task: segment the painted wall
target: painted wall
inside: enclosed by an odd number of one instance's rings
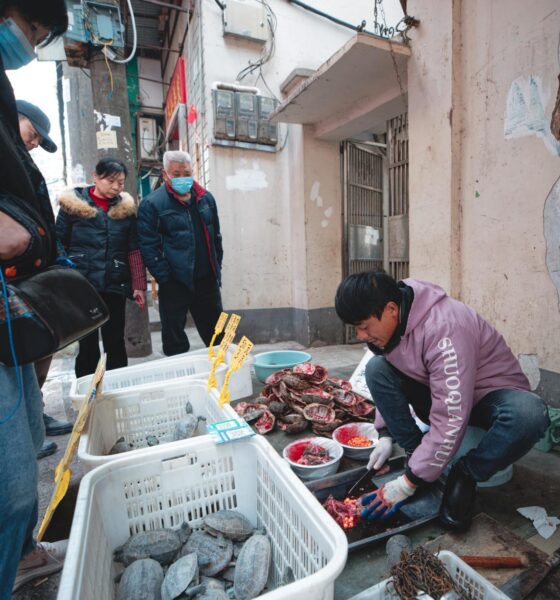
[[[271,311],[289,309],[300,330],[305,329],[311,339],[324,336],[320,327],[312,325],[300,312],[329,309],[333,306],[334,292],[341,276],[341,198],[338,143],[320,142],[300,127],[281,124],[280,129],[280,146],[284,148],[276,153],[210,146],[210,188],[218,201],[225,247],[223,295],[225,308],[241,310],[265,309]],[[296,67],[316,69],[352,36],[353,32],[313,15],[282,0],[269,2],[278,19],[275,56],[262,70],[267,84],[275,95],[280,98],[280,84]],[[203,41],[207,115],[209,120],[208,135],[212,133],[211,84],[216,81],[234,82],[239,71],[258,58],[261,48],[260,44],[222,36],[222,14],[215,1],[203,1]],[[369,16],[371,2],[359,0],[346,5],[343,10],[337,0],[309,2],[331,14],[356,23]],[[243,85],[257,85],[265,95],[269,95],[262,81],[253,76],[242,80]]]
[[[548,132],[560,71],[558,52],[560,6],[556,0],[540,0],[530,3],[519,0],[470,1],[408,0],[409,13],[421,20],[421,26],[411,33],[412,54],[408,72],[410,134],[411,276],[435,281],[480,312],[503,333],[511,347],[531,367],[560,372],[560,325],[558,297],[560,261],[558,242],[560,235],[560,146]]]

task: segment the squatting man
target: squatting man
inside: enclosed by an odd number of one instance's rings
[[[406,472],[363,498],[363,517],[369,519],[387,519],[421,487],[436,481],[453,458],[460,446],[469,424],[486,431],[476,448],[454,462],[447,479],[439,514],[442,525],[461,531],[469,526],[473,515],[477,483],[485,481],[526,454],[543,435],[549,424],[547,409],[542,399],[531,391],[528,381],[501,334],[470,307],[450,297],[437,285],[412,279],[397,282],[385,273],[365,272],[351,275],[342,281],[337,290],[335,303],[337,314],[344,322],[355,326],[358,339],[366,343],[375,356],[366,365],[366,382],[376,405],[375,425],[380,438],[370,456],[368,467],[379,470],[391,455],[393,440],[403,448],[407,457]],[[430,426],[428,433],[422,433],[411,412],[411,407],[420,421]]]

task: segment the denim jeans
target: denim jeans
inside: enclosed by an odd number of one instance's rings
[[[540,397],[532,392],[512,389],[499,389],[488,394],[473,407],[469,419],[469,424],[487,431],[477,447],[468,452],[463,459],[463,464],[475,481],[483,482],[525,455],[544,434],[549,424],[549,420],[546,405]],[[375,403],[381,413],[391,437],[410,455],[421,442],[423,435],[410,412],[410,405],[421,421],[430,424],[431,393],[429,388],[407,376],[388,363],[384,357],[376,356],[371,359],[366,367],[366,381]]]
[[[23,396],[21,404],[11,419],[0,425],[0,600],[9,600],[16,574],[20,558],[32,551],[35,545],[33,531],[38,519],[37,464],[36,456],[44,440],[43,407],[33,363],[20,368],[23,390]],[[11,412],[18,401],[19,391],[16,376],[16,369],[0,365],[0,421],[4,420]]]

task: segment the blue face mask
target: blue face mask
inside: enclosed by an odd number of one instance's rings
[[[174,191],[181,196],[186,195],[191,189],[194,181],[192,177],[176,177],[171,179],[171,186]]]
[[[18,69],[26,65],[33,60],[36,56],[34,49],[18,25],[10,17],[4,21],[0,23],[0,53],[5,69],[12,70]]]

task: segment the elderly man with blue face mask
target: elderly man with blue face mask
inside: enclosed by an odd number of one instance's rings
[[[222,309],[220,289],[223,252],[221,232],[216,203],[213,196],[193,179],[190,154],[180,151],[168,151],[163,156],[164,169],[162,174],[165,184],[141,201],[138,213],[138,232],[140,248],[145,264],[159,284],[159,306],[162,335],[163,351],[168,356],[187,352],[191,346],[185,331],[187,313],[190,312],[202,340],[208,347]]]

